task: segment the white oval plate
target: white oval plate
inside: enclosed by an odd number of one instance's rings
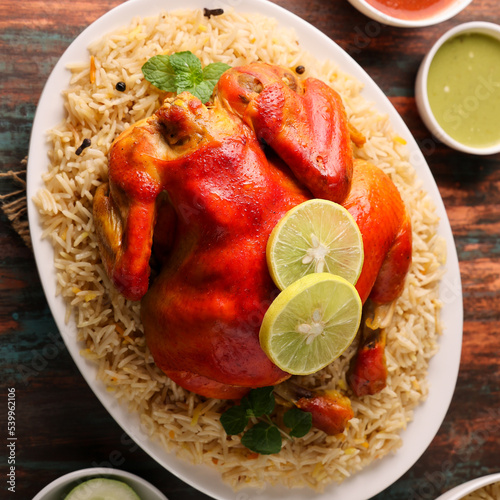
[[[282,25],[294,28],[302,46],[320,59],[334,59],[342,69],[365,84],[364,97],[374,103],[380,112],[389,115],[393,128],[407,141],[411,160],[425,189],[436,204],[440,221],[439,234],[446,239],[448,249],[447,268],[440,291],[443,302],[442,319],[445,329],[440,342],[440,349],[431,362],[429,371],[430,391],[428,399],[415,410],[414,419],[402,433],[403,445],[396,453],[376,462],[340,485],[330,485],[323,494],[301,489],[290,490],[280,487],[269,487],[262,490],[245,490],[236,497],[242,500],[312,499],[321,500],[366,500],[391,485],[416,462],[435,436],[448,409],[454,390],[460,361],[463,317],[461,284],[457,255],[450,226],[440,194],[427,164],[410,132],[390,102],[364,70],[332,40],[303,20],[282,8],[265,0],[229,0],[225,5],[242,12],[256,12],[278,19]],[[177,458],[149,439],[141,430],[138,417],[119,405],[115,399],[96,378],[96,367],[78,355],[80,347],[76,342],[76,326],[74,322],[65,324],[65,305],[63,299],[56,296],[56,277],[53,262],[53,249],[49,240],[41,240],[42,230],[37,210],[31,200],[37,191],[43,187],[42,175],[48,168],[46,132],[63,120],[63,104],[61,93],[69,83],[68,63],[88,59],[87,46],[105,33],[128,24],[136,16],[144,17],[157,14],[162,10],[174,10],[180,7],[178,0],[129,0],[106,14],[91,25],[70,45],[53,70],[45,86],[35,116],[30,143],[27,180],[28,214],[35,256],[42,284],[51,310],[61,334],[73,359],[92,390],[119,425],[156,461],[190,485],[219,500],[234,500],[235,494],[221,479],[218,473],[207,466],[195,466]],[[181,8],[225,7],[212,0],[183,0]]]

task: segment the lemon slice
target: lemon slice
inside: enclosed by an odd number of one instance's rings
[[[354,286],[342,277],[326,273],[318,273],[305,276],[294,283],[281,292],[271,305],[264,316],[260,331],[260,345],[272,362],[285,372],[296,375],[305,375],[317,372],[339,357],[352,342],[360,325],[362,309],[362,302]]]
[[[272,231],[267,244],[266,255],[270,273],[276,285],[283,290],[295,281],[308,274],[326,272],[341,276],[353,284],[357,283],[363,265],[364,257],[362,236],[356,222],[349,212],[342,206],[327,200],[319,199],[312,199],[293,208],[282,218]]]

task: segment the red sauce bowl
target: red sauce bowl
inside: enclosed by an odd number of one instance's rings
[[[354,7],[367,16],[383,24],[400,27],[409,27],[411,28],[429,26],[445,21],[455,16],[472,2],[472,0],[348,0]]]

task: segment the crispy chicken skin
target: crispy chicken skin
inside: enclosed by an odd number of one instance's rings
[[[411,264],[412,246],[412,236],[410,219],[400,194],[393,182],[381,169],[364,160],[355,160],[352,186],[348,197],[343,204],[355,219],[362,234],[365,258],[361,274],[355,286],[363,303],[369,298],[375,302],[380,303],[391,302],[399,296],[403,289],[406,275]]]
[[[295,177],[309,189],[314,197],[328,199],[340,204],[346,197],[351,185],[353,158],[350,131],[344,107],[341,98],[337,92],[319,80],[312,78],[301,81],[289,71],[279,67],[261,63],[256,63],[248,66],[233,68],[224,73],[219,81],[217,91],[220,98],[227,106],[253,128],[258,138],[273,149],[291,169]]]
[[[348,422],[354,415],[349,398],[341,394],[337,391],[331,390],[310,398],[304,397],[298,400],[296,404],[297,408],[312,414],[312,422],[314,426],[329,435],[335,435],[343,432]]]
[[[329,435],[335,435],[343,432],[348,422],[354,415],[350,399],[335,390],[324,390],[312,391],[297,384],[292,380],[283,383],[275,387],[274,392],[277,397],[278,403],[286,407],[295,407],[312,414],[312,425]]]
[[[149,285],[149,263],[156,212],[156,201],[161,191],[161,187],[155,162],[150,159],[159,156],[159,150],[165,149],[157,131],[157,118],[155,117],[138,123],[121,134],[113,143],[109,156],[109,182],[101,185],[96,192],[93,205],[94,222],[99,240],[99,247],[104,266],[115,287],[127,298],[138,301],[146,292]]]
[[[286,69],[258,63],[225,72],[216,89],[214,103],[208,108],[188,92],[166,101],[154,115],[130,127],[115,140],[109,153],[109,182],[99,186],[94,199],[94,220],[104,267],[118,290],[130,300],[142,300],[141,313],[146,339],[156,364],[180,386],[207,397],[234,399],[242,397],[251,387],[276,385],[290,377],[272,364],[260,347],[258,338],[262,317],[277,293],[267,268],[265,250],[269,233],[290,208],[315,196],[343,203],[360,225],[365,247],[365,261],[358,289],[364,302],[369,295],[378,302],[390,301],[400,293],[411,258],[411,233],[408,217],[396,187],[380,169],[366,162],[353,161],[351,140],[362,146],[363,137],[348,124],[340,96],[320,81],[309,78],[302,83]],[[150,284],[151,251],[162,269]]]
[[[412,248],[412,235],[410,219],[398,190],[389,177],[381,170],[370,163],[362,160],[355,160],[352,187],[349,195],[344,204],[356,221],[362,234],[365,258],[361,274],[356,284],[356,288],[363,302],[369,297],[373,303],[385,304],[393,301],[401,294],[411,262]],[[386,387],[387,371],[385,353],[386,340],[384,331],[379,329],[371,330],[363,319],[360,334],[360,343],[356,354],[351,362],[347,379],[352,390],[358,396],[373,395]]]
[[[352,360],[347,374],[347,378],[349,385],[357,397],[375,394],[379,392],[386,386],[387,374],[387,369],[385,355],[386,335],[384,330],[379,329],[371,330],[365,323],[362,328],[360,344],[355,356]]]

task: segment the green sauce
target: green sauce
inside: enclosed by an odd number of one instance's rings
[[[427,88],[430,106],[436,119],[441,126],[452,138],[465,145],[475,147],[487,147],[500,143],[500,40],[489,35],[478,33],[470,33],[456,36],[444,43],[438,50],[429,68]]]

